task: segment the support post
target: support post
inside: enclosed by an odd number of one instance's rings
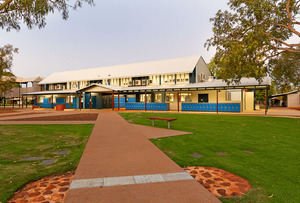
[[[112,111],[114,111],[114,91],[112,91]]]
[[[37,99],[39,98],[36,96],[35,104],[37,107],[38,104]]]
[[[51,96],[51,107],[53,110],[53,93]]]
[[[265,115],[267,115],[268,106],[267,99],[268,90],[266,87],[265,92]]]
[[[244,109],[243,106],[243,89],[241,89],[241,111],[242,113]]]
[[[120,102],[119,91],[118,94],[118,112],[120,109]]]
[[[71,95],[69,95],[69,109],[71,108],[71,104],[70,106],[71,102]]]
[[[79,95],[79,102],[78,100],[79,104],[79,108],[81,111],[81,92]]]
[[[12,101],[13,107],[14,109],[14,97],[12,97]]]
[[[256,102],[256,92],[255,87],[253,91],[254,91],[254,110],[256,110],[256,106],[255,108]]]
[[[217,90],[216,93],[217,105],[216,109],[217,107],[217,115],[218,113],[218,94],[219,90]]]
[[[21,98],[20,94],[20,90],[21,82],[19,85],[19,109],[20,107],[20,96]]]
[[[92,106],[91,99],[92,101],[91,96],[91,92],[90,94],[89,103],[90,111]]]
[[[23,107],[23,94],[22,96],[22,109]]]
[[[28,106],[27,102],[28,104],[27,97],[26,95],[26,101],[25,99],[26,103],[26,109]]]
[[[180,99],[179,90],[177,93],[177,109],[179,113],[180,108],[179,103],[180,105]]]
[[[5,105],[6,99],[4,95],[4,97],[4,107],[5,109]]]
[[[147,99],[146,90],[145,93],[145,111],[147,111]]]

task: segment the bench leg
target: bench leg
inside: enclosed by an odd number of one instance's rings
[[[152,119],[152,125],[154,128],[155,121],[156,120]]]
[[[168,121],[168,129],[170,129],[170,121]]]

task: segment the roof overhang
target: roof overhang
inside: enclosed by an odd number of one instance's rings
[[[26,96],[27,95],[48,95],[63,94],[76,94],[76,90],[66,90],[68,91],[64,90],[60,91],[59,90],[57,91],[43,91],[37,92],[25,93],[21,94]]]
[[[84,92],[108,92],[117,91],[121,91],[123,88],[119,86],[106,85],[98,84],[92,84],[84,88],[82,88],[76,91],[77,92],[79,93]]]
[[[298,90],[294,90],[296,91],[293,91],[285,93],[277,94],[269,96],[269,98],[272,98],[281,96],[285,96],[291,94],[297,94]]]

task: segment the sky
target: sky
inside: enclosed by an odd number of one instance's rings
[[[55,72],[83,69],[148,61],[200,55],[208,63],[214,54],[214,49],[207,50],[203,45],[212,35],[212,24],[209,20],[219,9],[226,10],[228,0],[212,0],[208,1],[192,0],[95,0],[95,6],[85,5],[76,11],[71,10],[68,21],[63,20],[59,13],[52,14],[46,17],[47,25],[42,29],[35,28],[30,30],[23,25],[20,31],[10,31],[0,30],[0,46],[10,44],[19,49],[19,53],[14,56],[12,71],[16,76],[23,77],[39,76],[46,77]]]

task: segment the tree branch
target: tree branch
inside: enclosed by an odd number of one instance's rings
[[[287,43],[280,39],[275,37],[271,37],[269,33],[265,33],[268,37],[269,39],[273,40],[278,41],[283,44],[289,47],[294,47],[295,46],[299,47],[300,45],[300,44],[291,44]]]

